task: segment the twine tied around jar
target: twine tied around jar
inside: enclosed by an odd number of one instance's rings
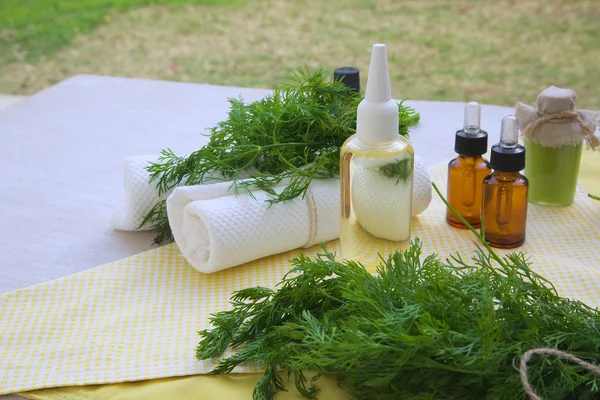
[[[575,105],[577,97],[573,90],[551,86],[540,92],[537,98],[535,107],[519,102],[515,111],[515,115],[519,120],[523,138],[538,143],[543,146],[558,147],[565,145],[577,145],[585,141],[592,150],[600,149],[600,140],[594,133],[598,123],[598,112],[583,110],[576,110]]]
[[[557,113],[545,113],[538,110],[536,114],[540,117],[526,126],[522,133],[526,137],[532,136],[537,127],[545,123],[559,123],[576,122],[579,124],[582,133],[591,149],[596,150],[600,145],[600,139],[595,136],[596,124],[594,123],[587,123],[583,121],[580,115],[577,111],[568,110]]]

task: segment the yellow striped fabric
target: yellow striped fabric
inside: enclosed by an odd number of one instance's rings
[[[174,245],[168,245],[74,275],[9,293],[0,296],[0,324],[3,328],[0,350],[0,394],[20,392],[46,388],[134,381],[206,373],[211,370],[211,362],[198,362],[194,357],[194,350],[198,340],[197,331],[209,327],[209,314],[228,308],[228,300],[232,291],[248,286],[261,285],[273,287],[289,269],[288,260],[296,255],[297,251],[276,255],[241,266],[209,275],[201,274],[189,266]],[[524,251],[532,257],[533,268],[551,280],[562,295],[575,297],[594,306],[600,305],[600,261],[597,253],[600,243],[600,203],[587,198],[582,186],[578,187],[576,202],[570,207],[557,208],[529,205],[527,241],[524,246],[515,251]],[[457,251],[467,258],[475,249],[475,237],[469,232],[452,228],[444,222],[445,207],[435,195],[431,207],[415,220],[413,234],[423,240],[425,254],[435,252],[444,257]],[[445,194],[446,165],[440,164],[431,169],[432,178]],[[258,365],[250,365],[236,372],[258,372]],[[337,242],[330,242],[327,248],[337,251]],[[316,247],[304,252],[311,255],[320,249]]]

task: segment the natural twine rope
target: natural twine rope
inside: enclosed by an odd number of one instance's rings
[[[600,139],[594,135],[596,128],[596,124],[591,123],[589,124],[585,123],[581,118],[579,112],[569,110],[554,114],[542,112],[538,110],[537,112],[540,118],[526,126],[522,133],[524,137],[528,137],[541,125],[545,123],[557,123],[578,122],[581,128],[583,134],[586,138],[589,145],[593,150],[600,146]]]
[[[307,191],[308,196],[307,197],[307,201],[308,209],[310,220],[310,229],[309,236],[307,242],[303,247],[305,248],[314,245],[317,234],[318,220],[318,215],[317,210],[316,201],[312,192],[311,187],[309,187]]]
[[[527,364],[533,355],[555,356],[562,359],[572,362],[597,375],[600,376],[600,367],[596,366],[568,353],[556,349],[548,348],[537,348],[526,351],[523,355],[520,362],[520,369],[519,367],[521,381],[525,392],[531,400],[542,400],[535,392],[530,383],[527,376]]]

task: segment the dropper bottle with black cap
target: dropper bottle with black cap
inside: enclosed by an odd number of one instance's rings
[[[472,227],[480,227],[482,196],[482,186],[484,178],[492,172],[487,160],[482,157],[487,151],[488,133],[480,128],[481,107],[477,102],[471,102],[465,105],[464,124],[463,129],[456,132],[455,139],[455,152],[459,155],[448,163],[447,199],[449,203]],[[445,215],[447,223],[458,228],[467,229],[461,221],[448,207]]]
[[[521,245],[525,242],[529,181],[520,173],[525,167],[525,148],[518,143],[519,120],[515,117],[510,115],[503,118],[501,128],[500,142],[492,147],[490,163],[493,170],[492,174],[485,178],[483,184],[482,229],[485,239],[492,247],[505,248],[513,248]]]

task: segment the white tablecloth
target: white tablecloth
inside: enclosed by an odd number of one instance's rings
[[[193,151],[205,144],[204,129],[225,118],[228,110],[227,98],[241,96],[249,102],[268,94],[268,90],[82,75],[74,77],[0,111],[0,293],[65,276],[150,249],[152,244],[153,233],[127,233],[110,230],[109,221],[112,211],[122,200],[122,162],[126,156],[136,154],[156,154],[167,146],[177,153]],[[415,149],[428,165],[454,158],[454,132],[462,127],[464,103],[406,101],[421,114],[421,123],[411,129],[411,141]],[[497,142],[501,118],[514,112],[513,108],[483,105],[482,110],[482,127],[490,133],[489,146]]]

